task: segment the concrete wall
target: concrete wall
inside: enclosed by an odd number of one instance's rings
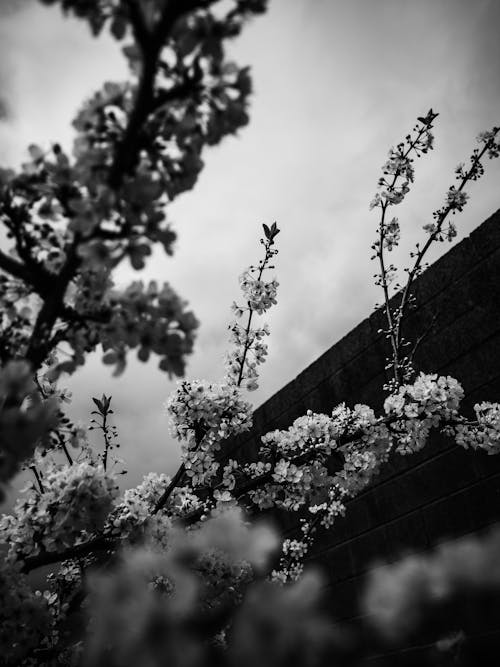
[[[500,458],[464,451],[444,437],[438,436],[419,454],[394,459],[370,488],[349,503],[345,519],[339,520],[331,530],[319,536],[313,559],[323,567],[328,579],[328,603],[338,619],[354,619],[359,613],[359,597],[368,571],[379,561],[394,561],[409,551],[426,550],[446,539],[481,530],[500,518]],[[417,310],[407,319],[408,330],[414,340],[435,321],[415,356],[418,370],[454,376],[461,382],[466,392],[465,410],[469,412],[476,401],[500,399],[500,210],[428,269],[416,282]],[[384,367],[388,350],[386,341],[377,331],[385,325],[383,313],[376,311],[255,411],[254,430],[235,441],[233,446],[250,457],[257,446],[258,436],[272,429],[287,427],[308,409],[327,413],[338,403],[344,401],[350,406],[361,401],[379,409],[383,401]],[[483,623],[481,633],[490,631]]]

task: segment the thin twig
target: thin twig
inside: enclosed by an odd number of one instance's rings
[[[387,209],[389,206],[389,201],[387,200],[381,205],[382,213],[379,225],[379,240],[376,252],[378,257],[381,271],[380,277],[384,295],[384,301],[386,316],[388,324],[388,332],[390,337],[393,355],[393,373],[395,381],[398,385],[400,381],[399,372],[399,359],[400,345],[395,334],[395,327],[390,304],[390,297],[387,279],[387,272],[384,257],[385,225],[385,218]],[[408,147],[401,158],[405,159],[408,157],[418,144],[421,138],[430,128],[430,124],[424,124],[419,130],[414,140],[410,142]],[[400,174],[396,173],[393,177],[392,182],[387,186],[388,191],[392,191]]]
[[[165,505],[169,498],[171,494],[179,484],[184,474],[185,470],[185,465],[181,464],[177,471],[171,480],[169,484],[155,505],[153,510],[153,514],[158,513]]]
[[[240,387],[243,379],[244,368],[246,357],[251,347],[252,342],[249,342],[249,335],[251,328],[252,319],[255,311],[251,308],[251,303],[247,301],[249,312],[247,323],[245,330],[245,343],[242,357],[240,363],[240,368],[237,381],[236,386]],[[261,280],[264,269],[265,270],[267,262],[272,258],[273,254],[270,249],[273,242],[269,240],[266,240],[265,247],[265,255],[264,259],[260,264],[257,279],[259,281]]]
[[[35,465],[31,465],[29,466],[32,471],[34,475],[39,488],[39,492],[44,495],[45,491],[41,478],[41,477]]]
[[[414,265],[408,274],[408,278],[402,296],[401,302],[398,311],[398,315],[396,325],[396,340],[399,345],[401,341],[401,328],[406,309],[408,305],[408,298],[413,281],[418,273],[424,257],[433,241],[438,237],[442,230],[443,225],[448,215],[453,208],[452,204],[448,204],[441,212],[436,225],[436,229],[432,232],[424,245],[418,252]],[[463,178],[456,191],[461,192],[465,186],[476,172],[477,167],[485,153],[491,148],[491,144],[493,140],[486,142],[483,148],[475,157],[469,170]]]

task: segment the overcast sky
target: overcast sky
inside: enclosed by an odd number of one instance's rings
[[[218,380],[222,377],[230,302],[238,297],[237,277],[244,267],[258,260],[260,224],[276,220],[281,230],[276,274],[280,284],[278,305],[265,318],[271,324],[270,354],[261,374],[261,388],[250,396],[258,406],[368,315],[379,296],[371,281],[376,268],[370,261],[370,245],[378,219],[368,209],[388,148],[404,137],[418,117],[431,107],[441,113],[436,124],[436,150],[417,163],[416,186],[398,212],[404,233],[399,257],[403,267],[410,249],[453,182],[453,168],[470,155],[478,132],[500,123],[500,1],[491,0],[270,0],[270,11],[252,23],[231,50],[238,63],[251,65],[255,89],[249,126],[204,155],[206,165],[194,190],[181,196],[168,211],[179,236],[173,260],[158,250],[140,276],[125,265],[117,276],[124,283],[137,278],[167,280],[189,301],[201,324],[195,352],[189,363],[187,376]],[[20,163],[27,144],[58,141],[71,146],[71,119],[82,100],[105,80],[121,80],[127,73],[118,45],[106,36],[94,40],[82,22],[62,18],[57,8],[48,8],[30,0],[0,0],[0,147],[3,166]],[[73,416],[86,420],[92,395],[113,394],[130,485],[151,469],[171,471],[178,460],[177,445],[169,438],[162,405],[174,385],[156,367],[155,360],[146,365],[133,361],[122,378],[115,380],[95,356],[68,383],[74,393]],[[471,201],[457,222],[461,239],[500,206],[500,164],[489,161],[485,178],[470,187]]]

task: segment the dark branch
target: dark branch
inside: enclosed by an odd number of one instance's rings
[[[171,481],[157,502],[153,510],[153,514],[157,513],[163,508],[171,494],[174,490],[179,484],[184,474],[185,470],[184,464],[181,464]]]
[[[21,566],[22,571],[26,573],[36,568],[55,563],[88,555],[94,552],[113,550],[116,548],[116,540],[100,536],[62,551],[49,551],[25,558]]]
[[[0,269],[9,274],[13,277],[23,281],[28,284],[32,285],[35,281],[35,277],[24,264],[0,251]]]
[[[75,274],[80,262],[77,252],[76,244],[69,249],[66,261],[54,282],[52,291],[47,296],[38,314],[31,336],[26,354],[26,358],[32,365],[33,370],[38,370],[50,349],[50,342],[52,330],[59,316],[68,285]]]
[[[138,41],[143,49],[143,66],[134,106],[122,138],[116,147],[114,158],[108,176],[108,183],[114,190],[119,190],[126,174],[131,172],[136,163],[141,143],[141,131],[148,117],[155,109],[155,102],[154,86],[160,52],[174,26],[180,17],[199,7],[208,7],[216,0],[171,0],[167,2],[161,17],[152,31],[147,28],[144,18],[135,0],[128,0],[128,7],[132,24]],[[36,371],[42,364],[50,347],[51,332],[62,310],[67,286],[77,273],[81,263],[77,250],[80,239],[76,237],[67,252],[66,261],[50,290],[45,292],[46,298],[37,318],[31,337],[26,356]],[[190,92],[191,88],[187,86],[181,90],[169,91],[171,95]]]
[[[125,0],[126,7],[127,7],[134,36],[137,43],[143,52],[147,49],[148,44],[151,37],[151,33],[147,25],[143,14],[137,1],[138,0]]]
[[[157,71],[158,60],[161,50],[179,18],[197,8],[208,7],[217,0],[170,0],[166,5],[162,15],[154,29],[149,35],[147,44],[143,50],[142,74],[137,93],[135,105],[122,139],[117,147],[114,160],[110,170],[108,181],[110,186],[114,189],[118,189],[122,183],[124,176],[131,171],[135,164],[140,148],[141,131],[148,115],[154,111],[157,106],[154,94],[154,83]],[[174,99],[180,94],[180,90],[167,91],[166,95]],[[186,95],[193,89],[190,83],[180,87]]]

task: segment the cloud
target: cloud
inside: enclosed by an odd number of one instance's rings
[[[5,92],[5,83],[2,76],[0,71],[0,123],[3,123],[9,119],[10,112],[9,109],[8,97]]]
[[[403,265],[433,210],[440,207],[458,161],[467,160],[478,132],[499,123],[500,95],[500,42],[497,37],[500,9],[498,0],[350,0],[271,0],[269,14],[255,20],[230,49],[236,61],[251,64],[255,87],[249,126],[205,155],[206,166],[193,192],[186,193],[171,206],[168,214],[179,234],[176,254],[171,260],[158,250],[140,277],[125,265],[118,271],[120,281],[166,279],[190,302],[202,325],[187,375],[217,380],[222,376],[230,302],[238,297],[237,275],[258,258],[260,225],[277,220],[281,230],[276,273],[280,282],[278,306],[268,314],[272,333],[269,359],[262,371],[261,389],[250,397],[258,403],[269,397],[370,313],[379,296],[373,284],[374,265],[370,263],[370,245],[378,219],[367,209],[388,149],[408,133],[416,117],[432,107],[441,112],[436,129],[436,151],[416,163],[417,181],[410,196],[399,212],[403,235],[398,261]],[[57,10],[34,5],[2,22],[10,27],[2,48],[9,52],[13,84],[12,113],[8,135],[0,133],[0,144],[11,160],[19,160],[24,146],[32,141],[71,140],[70,120],[81,100],[105,79],[120,79],[127,74],[117,45],[105,37],[93,41],[83,23],[63,19]],[[87,420],[89,397],[103,391],[114,395],[125,458],[130,461],[131,483],[149,466],[172,471],[179,457],[177,446],[169,439],[161,405],[174,385],[151,363],[145,366],[133,361],[122,380],[113,380],[96,356],[68,382],[75,394],[74,417]],[[499,206],[497,185],[500,171],[499,161],[488,163],[485,179],[470,188],[471,202],[457,221],[461,235],[467,234]],[[432,259],[449,249],[442,243]]]
[[[34,0],[2,0],[0,7],[0,16],[10,16],[19,12],[23,10],[27,5],[32,3]]]
[[[0,131],[3,161],[17,165],[24,159],[26,147],[30,143],[48,144],[57,141],[70,149],[73,137],[71,121],[82,102],[96,90],[106,79],[121,80],[127,76],[127,66],[115,41],[108,35],[101,36],[98,40],[93,38],[86,23],[77,19],[64,17],[58,6],[48,6],[32,0],[27,0],[0,21],[0,76],[10,112],[7,124]]]
[[[8,68],[6,64],[9,60],[8,55],[8,46],[5,39],[0,39],[0,123],[8,120],[10,116],[9,89],[10,85],[10,78]],[[0,18],[4,21],[23,11],[34,0],[3,0],[0,3]],[[4,30],[0,30],[1,34],[5,32],[5,27]]]

